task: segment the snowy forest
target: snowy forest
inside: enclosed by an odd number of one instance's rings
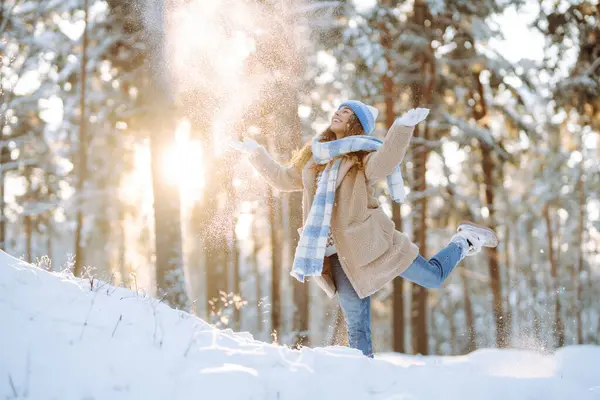
[[[375,136],[382,137],[397,117],[413,107],[429,107],[430,117],[416,128],[402,168],[408,196],[402,204],[392,203],[382,181],[378,199],[399,230],[408,234],[426,258],[446,244],[463,218],[495,229],[501,244],[463,262],[440,289],[428,290],[398,278],[371,297],[374,349],[412,354],[459,355],[484,347],[510,347],[550,351],[570,344],[600,344],[600,5],[592,0],[356,0],[352,1],[284,0],[175,0],[153,1],[93,0],[0,0],[0,249],[44,269],[122,286],[194,314],[217,327],[250,332],[255,338],[292,347],[346,344],[344,322],[336,299],[331,300],[312,282],[303,285],[288,275],[302,222],[301,194],[274,191],[241,155],[230,148],[229,142],[247,135],[261,144],[284,165],[297,149],[327,127],[332,114],[345,99],[359,99],[379,109]]]

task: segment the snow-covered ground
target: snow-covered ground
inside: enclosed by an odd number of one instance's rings
[[[256,341],[248,334],[215,329],[194,316],[174,310],[143,294],[97,282],[91,291],[89,281],[43,271],[0,252],[0,398],[15,399],[217,399],[391,399],[401,400],[430,399],[460,400],[483,399],[600,399],[600,347],[580,346],[561,349],[555,355],[543,355],[528,351],[484,349],[461,357],[420,357],[386,354],[370,360],[349,349],[336,347],[296,350]]]

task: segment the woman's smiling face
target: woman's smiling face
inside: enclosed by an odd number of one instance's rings
[[[330,130],[335,133],[338,139],[344,137],[346,131],[349,123],[354,113],[349,107],[344,106],[337,110],[334,114],[331,121]]]

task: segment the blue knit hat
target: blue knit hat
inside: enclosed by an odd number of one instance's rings
[[[375,127],[375,121],[378,115],[378,111],[375,107],[369,106],[357,100],[350,100],[345,102],[340,105],[339,109],[345,106],[350,108],[354,112],[362,126],[366,134],[368,135],[372,133]]]

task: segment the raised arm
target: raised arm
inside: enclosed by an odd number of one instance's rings
[[[394,124],[389,129],[383,141],[382,147],[378,150],[369,154],[366,158],[365,167],[365,173],[368,180],[378,180],[386,177],[393,172],[396,166],[401,163],[405,155],[411,139],[415,126],[427,117],[429,110],[422,108],[418,108],[409,111],[407,114],[395,120]]]
[[[303,189],[302,182],[302,171],[294,166],[286,167],[281,165],[272,158],[266,150],[255,141],[246,137],[242,142],[231,142],[230,145],[235,149],[247,154],[250,162],[266,181],[273,187],[281,191],[299,191]]]
[[[256,169],[271,186],[281,191],[300,191],[303,189],[302,180],[302,175],[301,170],[294,166],[285,167],[281,165],[273,159],[263,147],[259,147],[250,153],[249,160]]]

